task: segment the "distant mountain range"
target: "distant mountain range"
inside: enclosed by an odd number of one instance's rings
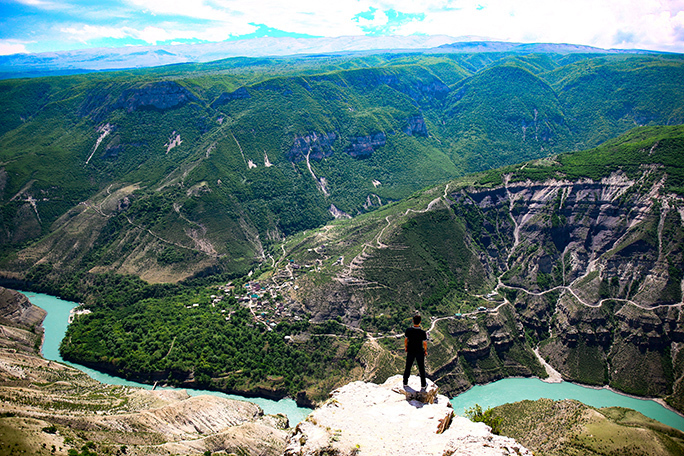
[[[538,43],[525,44],[486,40],[480,37],[462,37],[417,35],[413,36],[346,36],[330,38],[317,38],[267,37],[211,43],[83,49],[70,51],[0,56],[0,78],[35,76],[50,74],[70,74],[93,71],[141,68],[192,62],[206,62],[234,57],[265,57],[301,55],[314,55],[335,53],[352,54],[363,54],[370,51],[439,53],[512,52],[520,54],[539,53],[557,53],[561,54],[578,53],[603,54],[630,53],[653,53],[653,51],[604,49],[587,46],[568,44]]]

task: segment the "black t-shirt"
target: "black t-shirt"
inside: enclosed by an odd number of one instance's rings
[[[408,340],[407,347],[407,351],[411,353],[420,354],[424,353],[423,341],[427,340],[427,335],[425,331],[417,327],[409,327],[405,332],[405,336]]]

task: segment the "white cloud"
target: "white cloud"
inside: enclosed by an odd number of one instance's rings
[[[60,30],[71,40],[86,44],[92,41],[105,38],[116,39],[132,38],[141,40],[149,44],[156,44],[176,40],[185,40],[222,41],[228,39],[233,35],[249,34],[257,28],[247,24],[238,27],[229,28],[220,26],[197,29],[189,29],[177,24],[161,24],[157,26],[148,26],[143,28],[98,26],[85,25],[78,27],[65,27]]]
[[[568,1],[546,0],[317,0],[195,0],[125,0],[106,7],[93,3],[88,16],[79,15],[81,23],[61,25],[61,29],[69,39],[85,43],[96,38],[132,37],[152,44],[164,41],[196,39],[210,41],[220,41],[254,32],[259,24],[286,32],[323,36],[361,35],[371,30],[376,32],[384,30],[401,35],[418,34],[485,37],[504,41],[572,43],[608,48],[617,47],[684,51],[684,0],[578,0]],[[35,0],[16,0],[43,8],[55,5],[73,9],[78,6],[69,1]]]
[[[97,26],[85,25],[80,27],[66,27],[61,29],[60,31],[68,36],[70,39],[78,41],[82,43],[87,43],[92,40],[103,38],[122,38],[134,36],[131,32],[136,32],[128,27],[119,27]]]
[[[39,0],[17,0],[17,3],[35,7],[44,7],[51,8],[56,6],[54,2]]]
[[[165,15],[176,16],[217,21],[223,21],[230,20],[231,16],[230,11],[226,11],[222,8],[215,8],[203,0],[129,0],[128,2],[133,6],[147,12],[158,15]]]
[[[372,19],[367,19],[363,17],[360,17],[356,20],[360,27],[381,27],[387,24],[389,19],[387,15],[382,11],[374,11]]]
[[[196,19],[209,20],[222,24],[225,28],[240,30],[246,24],[262,24],[284,31],[324,36],[335,36],[349,34],[361,34],[362,32],[357,23],[351,19],[360,12],[368,11],[373,2],[367,0],[351,1],[346,0],[330,2],[317,0],[305,0],[286,2],[279,0],[259,0],[247,2],[240,0],[221,0],[205,1],[201,0],[179,1],[155,0],[129,0],[132,5],[153,14],[181,16]],[[379,8],[381,16],[383,9]]]
[[[30,43],[26,42],[23,42],[15,40],[0,40],[0,55],[9,55],[13,54],[30,53],[25,46]]]
[[[430,5],[425,20],[407,23],[400,30],[400,34],[425,33],[458,36],[469,35],[486,36],[497,40],[528,42],[549,42],[583,44],[607,48],[614,47],[677,48],[683,52],[682,32],[684,25],[684,1],[630,0],[576,0],[565,2],[542,0],[520,0],[513,2],[506,0],[485,0],[478,2],[459,2],[460,8],[438,12],[438,1]],[[629,37],[630,43],[624,40]]]
[[[235,28],[217,27],[205,28],[198,30],[169,30],[164,28],[149,26],[141,30],[132,31],[131,35],[148,43],[157,43],[175,40],[194,39],[213,42],[222,41],[228,39],[233,35],[247,34],[253,32],[256,28],[253,26],[247,25],[240,27],[239,31]]]

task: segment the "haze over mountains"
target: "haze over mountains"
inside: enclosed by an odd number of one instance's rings
[[[199,63],[234,57],[266,57],[299,55],[342,54],[358,54],[384,52],[404,53],[408,51],[433,54],[483,52],[511,52],[523,54],[536,53],[585,53],[620,54],[653,53],[652,51],[604,49],[581,45],[563,44],[529,44],[493,41],[488,41],[480,37],[453,37],[441,35],[415,35],[411,36],[347,36],[332,38],[296,38],[290,37],[272,38],[268,37],[212,43],[157,46],[134,46],[115,48],[103,48],[44,53],[0,56],[0,77],[24,77],[61,73],[138,68],[193,62]]]

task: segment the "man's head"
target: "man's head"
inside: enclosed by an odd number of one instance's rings
[[[418,325],[420,325],[421,321],[421,316],[419,315],[414,315],[413,318],[413,324],[417,326]]]

